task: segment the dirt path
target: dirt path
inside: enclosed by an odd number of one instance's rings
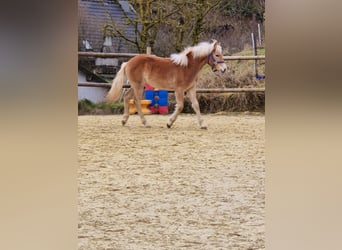
[[[131,116],[126,127],[121,126],[121,115],[107,116],[79,116],[79,135],[79,249],[229,249],[265,249],[265,140],[264,135],[265,117],[261,115],[204,115],[209,130],[199,130],[195,116],[182,114],[171,129],[165,128],[167,117],[160,115],[145,116],[153,128],[143,128],[137,115]]]

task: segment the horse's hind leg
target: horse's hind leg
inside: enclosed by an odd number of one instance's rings
[[[170,128],[176,120],[178,116],[181,112],[183,110],[184,102],[184,91],[182,90],[175,90],[176,103],[176,107],[174,112],[170,117],[168,120],[167,127]]]
[[[188,90],[187,95],[189,98],[192,104],[192,108],[193,108],[196,114],[199,125],[200,125],[201,129],[207,129],[207,127],[204,123],[201,117],[199,105],[196,95],[196,84],[195,86]]]
[[[142,122],[145,127],[149,127],[151,126],[147,125],[147,122],[142,111],[141,105],[141,101],[143,94],[144,89],[143,86],[140,85],[140,86],[134,88],[135,102],[136,108]]]
[[[133,97],[133,93],[134,95],[132,88],[131,88],[125,93],[124,98],[124,115],[122,121],[122,125],[124,126],[126,124],[129,117],[129,103],[130,99],[134,98]]]

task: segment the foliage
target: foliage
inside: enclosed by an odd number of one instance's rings
[[[206,95],[199,95],[198,100],[201,108],[201,112],[206,113],[215,113],[224,111],[235,112],[247,112],[245,111],[254,112],[265,112],[265,93],[255,93],[234,93],[222,95],[218,94]]]
[[[100,115],[109,114],[118,114],[123,112],[123,103],[115,103],[111,104],[105,103],[94,103],[87,99],[83,99],[78,101],[78,113],[79,115],[92,114],[102,114]]]
[[[234,112],[265,112],[265,97],[264,93],[233,93],[231,94],[198,94],[198,99],[200,107],[202,113]],[[78,115],[100,115],[123,114],[123,103],[118,103],[112,104],[102,103],[96,104],[87,99],[83,99],[78,102]],[[183,113],[194,113],[189,99],[185,98],[184,102],[184,106]],[[173,94],[169,94],[169,113],[173,112],[176,104],[175,99]]]
[[[134,40],[126,36],[125,32],[124,27],[118,27],[114,21],[112,25],[114,28],[114,35],[121,38],[134,45],[140,53],[145,53],[148,46],[149,46],[153,49],[156,38],[158,31],[160,25],[168,22],[170,18],[173,14],[178,12],[182,8],[182,4],[176,4],[170,7],[169,4],[164,1],[159,0],[155,1],[151,0],[131,0],[127,2],[129,2],[134,9],[136,13],[136,17],[129,16],[125,11],[123,12],[125,16],[127,21],[126,25],[132,25],[135,29],[136,39]]]
[[[257,19],[261,21],[265,20],[264,19],[265,5],[265,1],[263,0],[256,1],[254,0],[231,0],[227,1],[223,1],[223,5],[226,15],[231,17],[238,18],[253,17],[251,16],[256,15]]]
[[[265,87],[265,80],[260,80],[256,79],[254,71],[254,60],[242,60],[238,61],[234,60],[235,61],[226,61],[228,69],[224,74],[215,75],[211,70],[211,68],[207,65],[203,68],[199,75],[197,87],[202,88],[225,88],[248,87]],[[261,60],[257,62],[257,69],[259,75],[265,75],[265,61]],[[253,55],[252,49],[247,49],[233,55],[240,55],[242,56]],[[258,55],[265,55],[265,49],[258,49]]]
[[[264,7],[264,0],[255,1],[247,0],[240,0],[236,1],[230,0],[191,0],[185,1],[177,0],[173,1],[133,0],[129,0],[129,2],[136,12],[136,17],[129,16],[126,12],[127,25],[131,25],[135,27],[136,39],[133,40],[125,35],[124,28],[117,26],[113,21],[114,35],[121,38],[134,45],[140,53],[145,53],[148,46],[151,46],[153,52],[161,56],[169,55],[170,52],[181,51],[187,46],[196,44],[208,35],[216,36],[221,35],[228,31],[225,27],[235,27],[235,21],[250,18],[253,14],[257,15],[257,19],[263,21]],[[210,31],[215,30],[219,32],[214,33]]]

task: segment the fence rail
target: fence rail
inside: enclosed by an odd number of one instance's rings
[[[78,56],[85,57],[93,57],[110,58],[127,57],[133,57],[138,55],[140,54],[132,53],[111,53],[93,52],[78,52]]]
[[[207,89],[203,88],[200,88],[195,92],[200,93],[226,93],[241,92],[239,93],[246,92],[265,92],[265,88],[211,88]],[[79,85],[77,86],[84,87],[97,87],[110,88],[112,84],[106,83],[84,82],[81,82],[77,84]],[[124,85],[123,88],[130,88],[130,85]],[[174,91],[168,91],[172,93]]]
[[[108,58],[133,57],[138,55],[140,54],[132,53],[111,53],[93,52],[78,52],[78,56],[85,57],[95,57]],[[264,55],[260,55],[256,56],[250,55],[252,56],[223,56],[223,59],[226,60],[265,60],[265,56]]]
[[[215,88],[207,89],[201,88],[203,89],[197,89],[197,93],[223,93],[244,92],[265,92],[265,88]],[[83,57],[90,57],[113,58],[126,58],[133,57],[139,55],[135,53],[112,53],[92,52],[78,52],[78,56]],[[223,60],[265,60],[265,55],[260,55],[258,56],[223,56]],[[77,86],[84,87],[97,87],[110,88],[111,84],[107,83],[85,82],[79,82]],[[130,88],[130,85],[124,85],[123,88]],[[174,91],[168,91],[172,93]]]
[[[226,60],[265,60],[265,56],[264,55],[260,55],[254,56],[250,55],[252,56],[223,56],[223,59]]]

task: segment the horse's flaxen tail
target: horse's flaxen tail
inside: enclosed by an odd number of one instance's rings
[[[127,63],[123,63],[119,71],[113,81],[111,88],[108,93],[106,97],[106,101],[109,103],[113,103],[117,101],[119,98],[121,94],[123,85],[124,83],[127,79],[125,71],[125,68]]]

